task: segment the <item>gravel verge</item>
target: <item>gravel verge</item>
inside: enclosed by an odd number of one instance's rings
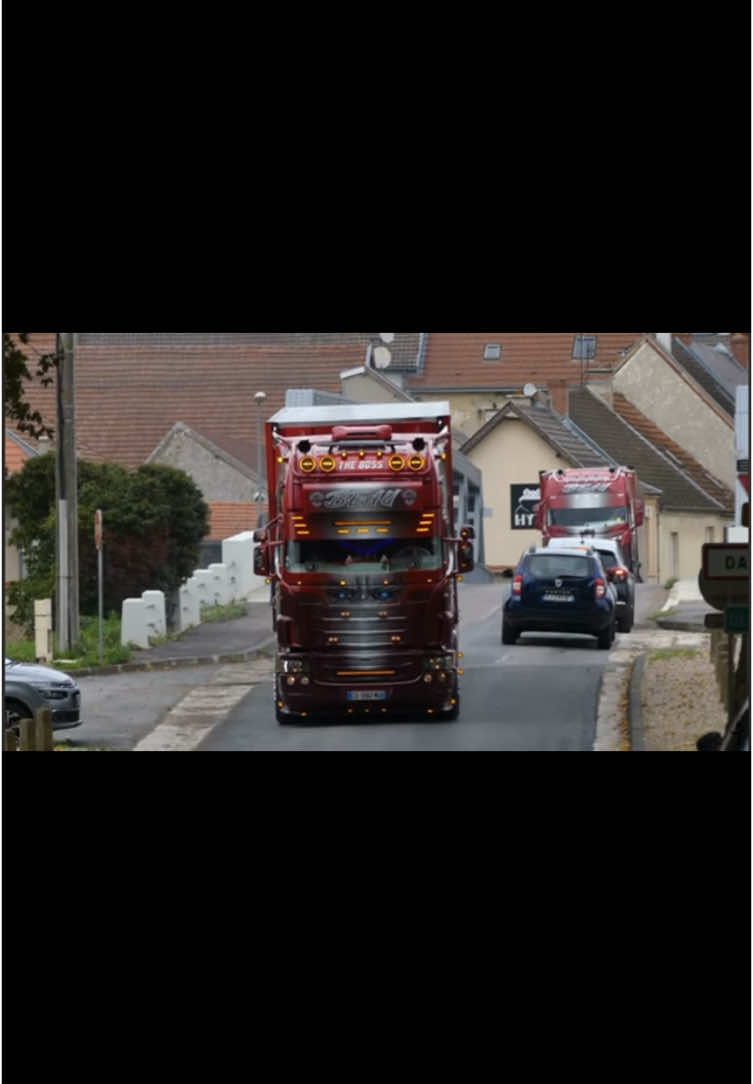
[[[696,742],[703,734],[714,730],[724,732],[726,725],[726,712],[720,699],[714,667],[709,657],[709,649],[707,641],[702,647],[677,647],[667,650],[648,650],[641,686],[641,708],[644,751],[696,751]]]

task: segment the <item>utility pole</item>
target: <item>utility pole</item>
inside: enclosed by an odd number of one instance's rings
[[[74,333],[58,333],[56,488],[57,541],[56,548],[56,628],[59,652],[65,656],[80,634],[79,597],[77,466],[75,444],[75,416]]]

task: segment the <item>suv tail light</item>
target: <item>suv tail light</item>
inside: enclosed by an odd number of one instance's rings
[[[595,579],[595,596],[597,600],[605,597],[606,591],[605,582],[600,578]]]
[[[512,590],[512,595],[519,597],[522,592],[523,576],[519,574],[520,575],[515,576],[513,581]]]
[[[627,569],[620,567],[618,567],[613,570],[613,575],[614,579],[621,582],[626,581],[628,574]]]

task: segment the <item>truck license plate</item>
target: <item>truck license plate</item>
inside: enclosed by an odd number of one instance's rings
[[[381,701],[386,700],[387,696],[386,691],[368,690],[363,691],[348,691],[347,698],[350,701]]]

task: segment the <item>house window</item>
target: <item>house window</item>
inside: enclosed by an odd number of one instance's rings
[[[497,361],[501,359],[502,348],[500,344],[490,343],[485,346],[484,353],[484,361]]]
[[[573,355],[573,359],[578,360],[591,360],[595,357],[596,351],[597,339],[595,335],[577,335],[574,340]]]

